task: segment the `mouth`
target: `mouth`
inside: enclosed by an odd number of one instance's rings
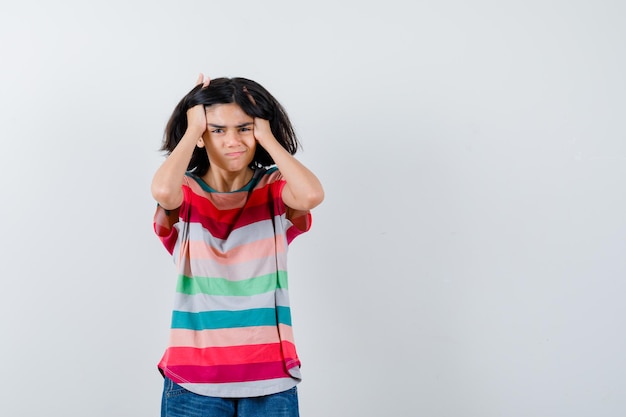
[[[244,152],[246,151],[239,151],[235,152],[231,152],[224,154],[228,157],[238,157],[246,153]]]

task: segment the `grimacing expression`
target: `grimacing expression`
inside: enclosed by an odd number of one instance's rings
[[[219,168],[231,172],[237,172],[249,166],[254,157],[256,149],[256,140],[254,136],[254,119],[248,115],[235,103],[217,104],[206,108],[207,128],[203,136],[198,142],[198,146],[206,148],[210,164],[213,168]]]

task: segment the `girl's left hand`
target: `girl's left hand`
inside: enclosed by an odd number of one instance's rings
[[[275,139],[271,130],[270,125],[268,120],[260,118],[254,118],[254,136],[258,143],[262,146],[263,144]]]

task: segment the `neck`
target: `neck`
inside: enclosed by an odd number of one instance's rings
[[[208,172],[202,178],[210,187],[219,192],[230,192],[238,190],[244,187],[251,179],[253,175],[253,170],[249,168],[245,168],[244,170],[237,172],[224,172],[209,168]]]

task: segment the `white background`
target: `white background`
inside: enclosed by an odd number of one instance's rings
[[[201,72],[217,76],[243,76],[260,82],[286,106],[304,147],[296,156],[321,177],[327,200],[314,211],[313,229],[293,242],[290,257],[290,279],[296,340],[304,368],[300,394],[302,416],[557,417],[625,416],[626,218],[626,3],[620,0],[432,1],[129,1],[5,1],[0,8],[0,176],[2,233],[0,273],[1,346],[0,410],[3,416],[158,416],[162,382],[156,366],[166,344],[174,282],[174,266],[152,230],[153,201],[148,190],[152,174],[164,157],[158,151],[167,117]]]

